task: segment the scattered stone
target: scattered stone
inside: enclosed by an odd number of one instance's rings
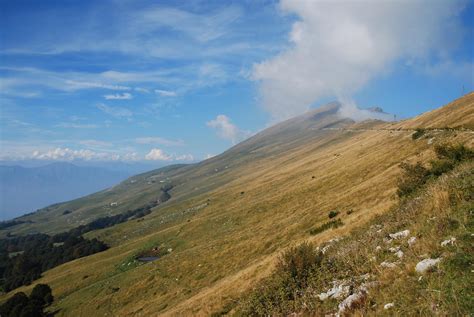
[[[384,305],[384,310],[387,310],[393,307],[394,307],[394,303],[392,302],[393,303],[388,303]]]
[[[404,238],[408,236],[410,232],[409,230],[404,230],[396,233],[390,234],[389,235],[391,239],[397,239]]]
[[[348,294],[350,290],[350,286],[343,284],[346,282],[342,281],[333,281],[333,287],[326,292],[321,293],[317,295],[321,301],[323,301],[329,298],[339,298]]]
[[[407,241],[409,246],[413,245],[416,241],[417,239],[417,238],[413,236],[414,237],[412,237]]]
[[[375,250],[378,251],[382,250],[382,247],[381,246],[377,246]]]
[[[421,274],[422,274],[429,270],[436,265],[441,261],[441,258],[434,259],[428,258],[430,259],[425,259],[416,264],[415,271]]]
[[[456,238],[454,237],[449,238],[451,239],[443,240],[445,241],[441,242],[441,246],[454,245],[454,244],[456,240]]]

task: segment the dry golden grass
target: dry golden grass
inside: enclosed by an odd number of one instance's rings
[[[308,240],[321,243],[365,224],[376,215],[384,213],[398,201],[395,193],[400,161],[407,160],[415,161],[430,157],[433,153],[427,137],[434,137],[434,143],[446,141],[472,143],[472,135],[467,132],[434,131],[425,138],[415,141],[411,139],[411,131],[378,130],[391,125],[373,122],[371,131],[304,131],[297,139],[259,148],[241,156],[235,151],[214,159],[189,175],[175,189],[174,198],[141,221],[132,221],[89,234],[97,237],[114,246],[107,251],[67,263],[49,271],[37,282],[51,284],[56,300],[52,309],[60,309],[58,316],[108,316],[205,315],[221,310],[224,305],[231,303],[271,272],[276,256],[287,247]],[[157,261],[123,270],[119,268],[123,263],[127,264],[138,251],[155,245],[161,245],[174,249],[171,253]],[[315,236],[309,235],[309,229],[328,221],[327,212],[340,209],[344,226]],[[442,115],[445,121],[459,117],[458,112],[462,113],[463,121],[474,122],[473,107],[461,105]],[[209,205],[196,212],[181,213],[189,208],[205,203],[209,200]],[[398,125],[410,127],[417,119]],[[221,169],[219,173],[213,172],[217,165]],[[349,215],[345,214],[350,208],[355,211]],[[472,94],[466,100],[472,105]],[[14,291],[26,290],[32,287],[25,287]]]

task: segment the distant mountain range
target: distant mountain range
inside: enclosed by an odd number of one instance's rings
[[[99,167],[89,167],[77,166],[70,163],[60,162],[37,167],[5,166],[0,166],[0,220],[10,219],[46,206],[51,204],[78,198],[109,187],[116,184],[128,177],[131,173],[120,171],[114,171]]]

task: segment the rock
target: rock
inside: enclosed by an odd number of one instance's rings
[[[398,239],[403,238],[408,236],[410,232],[409,230],[404,230],[396,233],[390,234],[389,235],[391,239]]]
[[[425,259],[421,261],[418,263],[417,264],[415,268],[415,271],[421,274],[425,273],[427,271],[433,267],[441,261],[441,258],[434,259],[428,258],[430,259]]]
[[[416,241],[417,239],[417,238],[413,236],[414,237],[412,237],[407,241],[409,246],[413,245]]]
[[[388,303],[384,305],[384,310],[390,309],[390,308],[394,307],[394,303],[392,302],[393,303]]]
[[[349,286],[344,284],[344,281],[333,281],[333,287],[326,292],[321,293],[317,295],[321,301],[323,301],[329,298],[338,298],[344,296],[348,294],[350,290]]]
[[[445,241],[441,242],[441,246],[454,245],[454,244],[456,240],[456,238],[454,237],[449,238],[451,239],[443,240]]]

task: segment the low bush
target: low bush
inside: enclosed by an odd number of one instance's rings
[[[436,145],[434,149],[437,157],[437,159],[430,162],[430,168],[425,167],[420,163],[412,164],[404,163],[400,164],[400,167],[403,171],[403,175],[399,180],[397,193],[399,197],[407,196],[410,195],[423,185],[431,178],[436,178],[447,172],[451,171],[455,166],[464,161],[470,160],[474,158],[474,151],[462,145],[448,145]]]
[[[339,213],[339,212],[334,210],[329,212],[328,217],[331,219],[337,216]]]
[[[315,235],[327,230],[331,228],[337,228],[343,225],[343,223],[341,219],[336,219],[338,220],[332,220],[321,225],[321,226],[312,229],[308,232],[312,235]]]
[[[278,261],[274,274],[259,284],[259,288],[252,292],[239,313],[246,316],[289,315],[292,309],[292,304],[299,295],[300,291],[308,286],[311,278],[321,265],[323,258],[323,254],[311,243],[306,242],[298,246],[291,248],[282,254]]]
[[[412,135],[412,139],[415,140],[421,137],[425,134],[425,129],[419,128],[418,127]]]

